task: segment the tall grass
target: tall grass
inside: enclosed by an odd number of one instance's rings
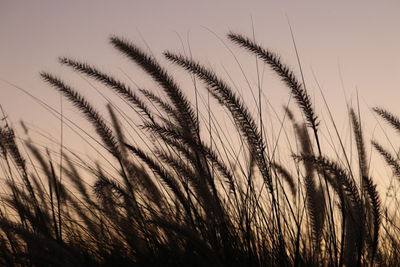
[[[138,90],[85,62],[64,57],[59,59],[61,64],[102,84],[121,97],[138,116],[135,125],[121,122],[131,115],[111,102],[107,105],[110,121],[75,89],[56,75],[45,72],[40,74],[43,79],[75,106],[93,127],[112,167],[116,172],[110,171],[108,165],[87,163],[66,147],[61,154],[63,164],[57,161],[50,149],[45,153],[30,140],[19,142],[13,129],[6,123],[0,129],[1,164],[6,188],[1,198],[0,219],[0,264],[11,266],[293,266],[398,266],[400,261],[397,220],[381,202],[381,197],[371,173],[360,114],[351,108],[349,114],[357,151],[356,156],[345,150],[345,158],[356,157],[358,165],[342,164],[344,160],[324,152],[319,119],[310,95],[305,86],[279,56],[242,35],[230,32],[227,37],[234,44],[260,59],[280,77],[298,106],[303,120],[296,120],[294,113],[286,107],[284,118],[289,118],[293,128],[282,122],[284,129],[299,146],[291,146],[285,157],[275,154],[279,141],[270,149],[268,136],[274,134],[266,126],[259,98],[256,115],[236,91],[214,71],[192,58],[168,51],[164,53],[166,59],[201,82],[206,93],[217,101],[203,109],[191,101],[169,70],[135,44],[116,36],[109,38],[112,45],[153,79],[162,91],[162,96],[144,88]],[[240,142],[239,148],[230,141],[211,105],[223,107],[232,121]],[[376,141],[371,144],[393,170],[393,176],[400,177],[400,160]],[[400,127],[399,118],[380,107],[373,111],[398,131]],[[138,144],[128,137],[131,131],[138,131],[143,138]],[[29,148],[26,153],[21,153],[21,147]]]

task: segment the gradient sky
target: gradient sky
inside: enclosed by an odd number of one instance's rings
[[[345,115],[345,98],[354,98],[357,89],[361,104],[368,111],[368,106],[383,106],[400,115],[398,106],[400,95],[400,2],[396,0],[380,1],[221,1],[212,0],[192,1],[115,1],[75,0],[63,1],[47,0],[39,1],[0,0],[0,102],[14,124],[21,119],[45,129],[57,129],[58,122],[31,99],[6,82],[16,84],[55,108],[59,107],[59,95],[39,78],[39,71],[49,71],[79,85],[79,91],[86,95],[94,97],[95,92],[79,81],[78,76],[56,62],[58,56],[71,56],[97,65],[105,70],[120,74],[122,69],[137,80],[141,74],[108,43],[108,38],[112,33],[122,36],[144,47],[146,42],[156,56],[161,58],[161,52],[167,49],[182,51],[180,37],[190,44],[194,57],[219,70],[226,66],[234,77],[242,77],[229,52],[211,31],[226,41],[225,34],[231,30],[251,36],[253,23],[257,41],[264,46],[280,54],[285,62],[297,69],[296,58],[287,21],[287,16],[293,28],[306,79],[311,94],[321,99],[313,77],[314,72],[334,113],[338,116]],[[287,93],[274,88],[272,82],[266,94],[279,108],[287,98]],[[241,50],[231,45],[235,54],[250,57]],[[73,116],[78,113],[66,105],[67,113]],[[343,79],[344,92],[342,88],[340,71]]]

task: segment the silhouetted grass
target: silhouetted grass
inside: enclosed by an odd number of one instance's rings
[[[60,63],[101,83],[130,103],[133,111],[140,115],[137,128],[128,127],[120,121],[130,116],[111,103],[107,105],[111,123],[86,99],[74,89],[55,75],[42,72],[42,78],[71,102],[92,125],[107,153],[106,158],[116,173],[99,163],[91,164],[79,158],[66,147],[62,154],[64,164],[57,163],[49,149],[44,153],[29,140],[18,142],[13,129],[7,124],[0,127],[0,149],[5,191],[1,198],[0,217],[0,264],[10,266],[396,266],[400,264],[399,226],[396,215],[390,215],[389,208],[383,205],[376,184],[370,174],[360,115],[350,108],[350,114],[357,151],[357,166],[343,165],[341,159],[324,153],[320,139],[320,123],[309,94],[292,70],[274,53],[239,34],[229,33],[228,38],[235,44],[258,57],[278,74],[294,98],[305,120],[297,122],[293,112],[286,108],[285,113],[293,125],[293,139],[299,146],[290,148],[284,158],[267,149],[269,130],[256,123],[262,116],[260,107],[254,118],[248,105],[217,73],[191,58],[170,52],[163,53],[166,58],[200,80],[209,94],[227,111],[239,136],[240,144],[232,144],[221,128],[222,124],[210,109],[204,112],[190,101],[172,75],[154,58],[132,43],[115,36],[110,39],[115,48],[145,71],[160,87],[165,97],[143,88],[135,90],[92,65],[68,58],[60,58]],[[372,145],[392,169],[396,178],[400,176],[400,160],[373,140]],[[399,131],[399,118],[381,108],[374,108],[376,113]],[[126,137],[133,128],[145,137],[138,143]],[[26,154],[20,152],[22,146],[29,148]],[[282,121],[285,131],[291,131]],[[30,130],[24,124],[25,133]]]

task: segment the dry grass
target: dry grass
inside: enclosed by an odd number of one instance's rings
[[[145,89],[134,89],[91,65],[67,58],[60,58],[60,63],[103,84],[131,104],[132,111],[140,115],[137,129],[147,140],[136,146],[126,136],[131,129],[119,121],[126,115],[111,103],[107,106],[111,120],[111,124],[76,90],[53,74],[41,73],[42,78],[71,102],[92,125],[118,174],[118,178],[100,164],[88,164],[66,149],[63,154],[65,164],[60,165],[49,152],[45,153],[29,142],[18,143],[12,128],[6,124],[0,128],[1,163],[6,191],[1,197],[0,220],[0,264],[10,266],[277,266],[396,266],[400,265],[399,225],[395,216],[390,216],[376,188],[376,184],[370,174],[360,116],[352,108],[349,113],[357,149],[357,166],[343,165],[342,160],[325,154],[321,147],[319,121],[309,94],[292,70],[275,54],[239,34],[231,33],[227,37],[235,44],[256,56],[273,69],[288,88],[305,121],[297,122],[292,111],[285,109],[285,115],[292,121],[294,141],[299,144],[283,157],[268,148],[269,129],[265,131],[260,106],[255,116],[236,91],[212,70],[205,67],[190,57],[169,52],[164,53],[166,58],[202,82],[204,88],[230,116],[239,136],[240,150],[234,148],[210,108],[204,111],[190,101],[173,77],[157,60],[129,41],[113,36],[110,42],[115,48],[145,71],[163,89],[163,97]],[[372,145],[392,169],[395,176],[400,177],[399,159],[373,140]],[[399,130],[399,118],[381,108],[374,108],[375,112],[391,125],[395,130]],[[22,145],[28,146],[28,153],[19,152]],[[94,184],[87,184],[88,174],[94,179]]]

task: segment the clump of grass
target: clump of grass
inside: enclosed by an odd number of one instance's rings
[[[109,171],[107,165],[89,164],[67,148],[63,151],[64,165],[54,160],[49,150],[42,150],[28,142],[18,143],[14,132],[8,124],[0,128],[1,163],[7,189],[1,200],[5,204],[0,209],[0,264],[11,266],[279,266],[395,266],[400,262],[400,248],[396,238],[399,228],[395,217],[387,215],[389,207],[383,207],[376,183],[371,176],[361,122],[361,116],[351,109],[349,116],[352,123],[357,153],[357,166],[343,165],[340,160],[324,153],[320,139],[319,120],[308,92],[289,66],[285,65],[279,56],[242,35],[229,32],[228,39],[261,59],[275,71],[289,89],[305,119],[304,123],[297,122],[292,111],[286,108],[285,113],[292,123],[298,148],[292,147],[285,157],[279,157],[267,149],[269,130],[263,130],[265,117],[258,123],[251,110],[235,90],[214,71],[191,58],[171,52],[163,53],[166,58],[200,80],[209,94],[225,109],[232,120],[241,144],[239,150],[230,142],[210,109],[204,111],[192,103],[167,69],[136,45],[116,36],[110,37],[111,45],[136,64],[159,85],[165,97],[143,88],[136,91],[123,82],[87,63],[63,57],[59,59],[60,63],[101,83],[128,102],[134,113],[139,114],[136,130],[144,137],[139,144],[128,138],[131,127],[123,124],[121,119],[130,116],[111,102],[107,106],[111,123],[85,98],[74,89],[55,75],[43,72],[40,77],[71,102],[91,124],[109,155],[108,161],[117,172]],[[400,176],[400,167],[398,159],[373,140],[372,144],[392,169],[396,176]],[[375,108],[376,113],[398,130],[399,118],[383,109]],[[21,144],[28,148],[27,153],[20,153]],[[203,112],[207,112],[208,122],[203,121]],[[69,183],[60,180],[61,175],[68,178]],[[358,168],[359,180],[354,176]],[[59,166],[62,173],[55,172]],[[89,178],[94,182],[87,185]]]

